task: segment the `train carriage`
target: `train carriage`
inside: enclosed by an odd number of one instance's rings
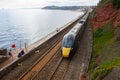
[[[79,40],[77,39],[81,39],[80,38],[83,33],[84,29],[84,25],[86,21],[87,17],[88,14],[86,14],[73,28],[66,34],[64,36],[62,42],[62,56],[66,58],[67,58],[75,53],[75,52],[77,48],[78,42]]]

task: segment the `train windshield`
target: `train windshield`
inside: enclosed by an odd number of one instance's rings
[[[65,47],[72,47],[74,43],[74,39],[75,39],[74,35],[68,35],[63,38],[62,46]]]

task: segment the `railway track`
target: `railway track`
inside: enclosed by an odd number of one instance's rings
[[[35,77],[31,79],[33,80],[63,80],[61,78],[66,74],[63,74],[67,71],[70,61],[66,59],[65,59],[62,57],[61,56],[60,49],[56,54],[50,61],[51,62],[47,63],[45,67],[40,71],[39,72],[39,73],[35,75],[37,76],[33,76]]]
[[[14,78],[4,78],[0,80],[68,80],[72,78],[70,77],[72,73],[71,71],[76,74],[74,70],[73,69],[77,68],[79,71],[79,67],[80,67],[82,62],[86,60],[82,60],[84,59],[87,59],[85,58],[87,54],[87,53],[84,55],[78,54],[77,53],[78,57],[75,57],[76,55],[72,58],[68,59],[65,59],[61,57],[61,42],[62,36],[68,31],[70,30],[68,30],[63,34],[62,33],[61,38],[60,36],[56,38],[57,40],[52,43],[53,44],[47,46],[51,46],[48,49],[48,50],[42,52],[43,54],[38,58],[40,59],[37,59],[35,63],[31,65],[31,67],[16,77]],[[78,61],[81,61],[79,60],[83,61],[79,64],[78,65]],[[86,37],[84,41],[83,39],[84,44],[87,39]],[[77,77],[79,77],[81,72],[80,71]],[[79,80],[77,79],[73,77],[72,79],[75,80]],[[74,59],[77,58],[77,62],[75,59],[76,62],[74,62]],[[79,58],[79,57],[84,57],[80,59]],[[74,26],[74,25],[75,24],[71,25]],[[83,52],[82,50],[81,54]],[[22,69],[21,73],[23,71]],[[85,70],[81,71],[84,72],[84,71]],[[84,34],[83,36],[85,36]],[[77,52],[79,52],[78,50]],[[38,54],[37,52],[36,54]],[[80,70],[82,70],[81,68]],[[16,69],[17,71],[17,68]]]
[[[60,43],[61,45],[60,41],[57,45],[56,43],[56,46],[52,47],[52,50],[51,48],[48,52],[47,50],[47,55],[43,56],[45,57],[36,62],[36,64],[33,64],[35,65],[31,67],[29,71],[28,71],[19,78],[19,80],[62,80],[62,79],[65,75],[65,74],[67,71],[70,61],[70,59],[64,59],[62,56],[61,58]]]
[[[24,80],[71,80],[69,79],[75,80],[79,80],[81,79],[81,75],[85,73],[87,69],[88,63],[89,65],[88,61],[90,57],[90,52],[89,52],[90,50],[91,42],[88,41],[91,39],[90,34],[88,28],[88,26],[85,30],[85,31],[81,40],[80,40],[78,44],[79,44],[79,46],[77,50],[75,55],[72,57],[68,59],[66,59],[62,57],[61,56],[60,46],[55,50],[57,51],[53,51],[54,53],[54,55],[47,61],[49,62],[44,62],[45,64],[43,65],[45,66],[35,72],[35,75],[32,75],[31,78],[21,79]],[[58,45],[61,44],[60,42]]]
[[[53,75],[57,69],[60,65],[61,61],[62,63],[63,58],[61,56],[61,50],[60,52],[61,48],[61,39],[57,39],[59,40],[57,41],[56,42],[52,47],[51,45],[51,48],[42,55],[32,66],[33,67],[31,67],[17,80],[30,80],[36,78],[38,78],[37,77],[41,72],[42,74],[43,74],[45,70],[42,68],[45,66],[46,67],[48,64],[47,64],[49,61],[51,59],[55,57],[52,57],[56,54],[58,54],[60,58],[61,59],[57,58],[56,59],[55,61],[55,58],[54,61],[55,62],[51,62],[51,64],[49,62],[49,65],[54,65],[56,65],[53,63],[57,62],[58,62],[55,68],[52,68],[55,70],[51,71],[53,69],[50,69],[51,72],[54,72],[50,74],[52,74],[50,78],[52,78]],[[42,73],[42,69],[44,70],[43,73]],[[42,78],[41,75],[40,78]],[[48,75],[47,78],[49,78]],[[58,60],[60,61],[56,61],[57,60]],[[43,79],[46,80],[48,79]],[[48,71],[49,71],[48,69],[47,72]],[[37,80],[39,79],[35,79]],[[49,68],[46,68],[47,69]]]
[[[64,76],[65,76],[67,71],[69,67],[70,61],[70,59],[66,60],[68,59],[63,59],[62,62],[61,62],[56,70],[50,80],[63,80]]]
[[[13,67],[8,71],[10,72],[4,73],[6,74],[2,76],[1,75],[0,80],[15,80],[22,79],[23,74],[26,74],[28,70],[29,72],[30,68],[29,67],[34,65],[32,64],[34,64],[38,63],[35,61],[40,61],[37,59],[40,59],[41,55],[43,58],[45,53],[49,48],[53,48],[51,46],[55,44],[56,43],[57,45],[57,41],[62,39],[63,35],[69,31],[76,23],[77,21],[78,23],[78,20],[74,22],[70,25],[69,26],[69,27],[58,34],[56,35],[58,36],[54,36],[52,39],[48,40],[45,44],[41,44],[43,45],[36,48],[34,49],[36,50],[33,50],[29,53],[32,54],[27,56],[29,57],[27,57],[22,61],[17,64],[21,64],[22,65],[18,65]],[[40,51],[38,53],[34,53],[38,50]],[[33,73],[35,73],[34,71]]]
[[[34,76],[33,80],[39,80],[37,79],[42,80],[50,80],[52,76],[61,62],[63,58],[62,59],[61,54],[58,53],[61,51],[58,51],[55,56],[51,59],[49,63],[47,63],[45,67],[40,71],[39,72],[36,76]]]
[[[36,75],[38,72],[39,71],[45,66],[48,62],[55,54],[60,47],[61,43],[60,40],[58,41],[52,46],[51,47],[49,50],[44,53],[44,55],[41,55],[43,56],[39,58],[35,63],[36,64],[32,64],[34,65],[27,70],[29,71],[27,71],[18,79],[21,80],[27,80],[32,78],[32,76]]]
[[[44,67],[37,72],[32,78],[28,79],[29,80],[72,80],[70,79],[75,80],[81,80],[81,75],[85,73],[87,69],[88,63],[89,65],[88,61],[90,57],[90,51],[89,53],[90,47],[91,46],[89,41],[90,37],[89,33],[87,32],[89,31],[88,28],[87,28],[84,33],[83,37],[82,38],[78,44],[79,44],[79,46],[77,50],[75,55],[72,58],[66,59],[62,57],[61,56],[60,48],[59,47],[55,54],[50,60],[50,61],[47,62]]]
[[[86,77],[85,73],[87,72],[90,59],[92,50],[92,35],[91,30],[89,26],[90,25],[85,25],[86,27],[83,35],[81,39],[79,40],[78,45],[79,45],[77,50],[74,56],[73,56],[69,65],[69,67],[66,73],[66,74],[62,80],[86,80],[88,79],[85,79],[85,75]],[[84,75],[84,79],[82,77],[82,75]]]

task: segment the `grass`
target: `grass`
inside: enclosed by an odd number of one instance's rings
[[[120,49],[120,41],[115,40],[114,36],[112,35],[114,35],[114,31],[116,30],[112,29],[112,22],[111,22],[96,31],[93,31],[94,36],[93,37],[93,52],[91,57],[91,61],[89,67],[89,72],[91,75],[91,79],[89,80],[96,80],[94,79],[101,80],[105,77],[105,76],[109,74],[113,68],[120,66],[120,53],[119,55]],[[95,63],[96,58],[102,53],[101,57],[102,55],[102,57],[99,63],[98,64],[97,66]]]
[[[110,22],[101,28],[100,27],[97,31],[93,31],[93,51],[91,55],[91,60],[89,66],[88,72],[90,73],[90,80],[102,80],[105,76],[109,74],[113,68],[120,66],[120,40],[117,40],[114,36],[116,31],[114,30],[116,29],[112,29],[112,24],[113,22],[112,21]],[[94,15],[94,14],[96,11],[98,9],[104,5],[109,1],[111,0],[102,0],[96,9],[91,13],[90,12],[90,16],[88,17],[92,18]],[[98,61],[98,64],[95,64],[96,58],[100,55],[102,56],[99,63]],[[120,30],[120,28],[117,32],[118,36],[120,34],[118,33]],[[92,24],[90,23],[91,25],[89,26],[92,26]],[[120,24],[118,25],[119,27],[120,25]]]
[[[104,28],[100,28],[103,30],[99,31],[99,28],[97,31],[94,32],[93,30],[93,36],[94,34],[93,39],[93,52],[91,56],[92,57],[91,60],[89,67],[89,70],[92,70],[96,67],[95,60],[99,55],[101,52],[103,48],[107,43],[108,45],[108,41],[109,43],[113,43],[114,42],[113,35],[113,29],[112,31],[111,26],[112,28],[111,23],[108,24],[104,26],[102,27]],[[99,32],[99,34],[97,33]],[[97,35],[98,34],[98,37]]]
[[[120,66],[120,56],[119,58],[111,59],[111,60],[106,62],[106,60],[102,65],[98,66],[98,68],[97,69],[93,71],[91,78],[91,80],[95,80],[97,77],[97,80],[102,80],[105,76],[109,74],[113,68]]]
[[[119,66],[120,64],[120,57],[115,57],[118,56],[118,55],[120,51],[120,49],[119,51],[120,47],[117,46],[120,46],[120,45],[116,46],[115,44],[116,42],[113,36],[114,32],[114,30],[112,28],[112,22],[111,22],[96,31],[93,31],[93,36],[94,34],[93,39],[93,52],[91,56],[91,61],[89,67],[89,72],[91,75],[91,80],[95,80],[97,77],[97,80],[100,80],[104,77],[115,67]],[[95,59],[99,56],[103,49],[104,48],[106,48],[104,52],[103,57],[101,60],[99,65],[96,65],[95,63]],[[120,43],[119,41],[117,44]]]
[[[107,32],[103,32],[102,36],[98,37],[95,37],[94,39],[94,43],[93,50],[94,48],[93,52],[94,51],[93,53],[96,55],[93,57],[97,57],[103,48],[107,43],[107,41],[108,43],[110,39],[111,40],[113,36],[113,31],[109,31]]]
[[[113,43],[115,44],[110,44],[106,46],[104,53],[102,57],[102,59],[100,63],[100,65],[101,65],[110,61],[115,60],[120,58],[120,53],[119,55],[120,49],[120,45],[119,41],[117,42]],[[109,55],[109,56],[108,57],[108,55]],[[119,63],[118,62],[118,64],[119,64]]]

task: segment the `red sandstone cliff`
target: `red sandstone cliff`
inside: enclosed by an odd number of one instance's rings
[[[120,22],[120,8],[119,10],[113,6],[111,2],[108,2],[107,5],[105,5],[97,9],[96,10],[94,15],[92,19],[91,20],[93,25],[93,29],[95,30],[103,26],[111,21],[113,21],[113,28],[116,28]]]

